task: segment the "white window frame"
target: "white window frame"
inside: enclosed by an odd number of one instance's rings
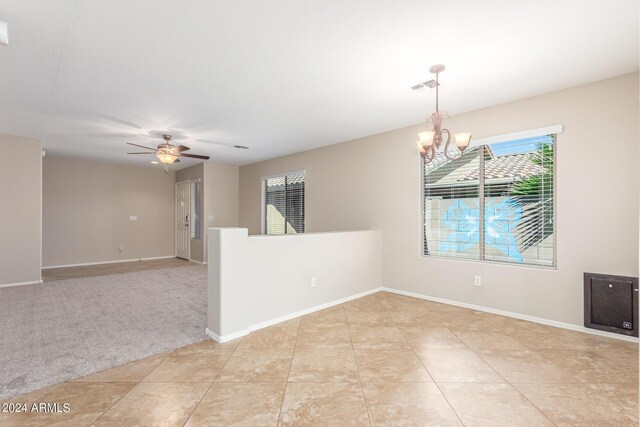
[[[420,197],[419,210],[419,233],[418,246],[421,259],[443,260],[453,262],[459,261],[464,262],[499,265],[507,267],[528,268],[550,270],[558,270],[558,264],[557,251],[559,231],[557,217],[558,213],[557,206],[557,173],[558,169],[557,158],[557,149],[559,140],[558,136],[562,133],[564,128],[562,124],[558,124],[544,127],[498,135],[473,139],[469,146],[471,147],[528,138],[554,134],[556,135],[554,149],[554,167],[556,168],[554,172],[554,232],[553,265],[547,266],[479,259],[459,258],[435,255],[428,255],[424,254],[424,226],[425,203],[424,190],[425,184],[424,180],[423,161],[421,157],[419,157],[418,167],[420,176],[419,197]]]
[[[260,206],[261,218],[260,220],[261,224],[261,234],[266,236],[266,211],[265,207],[266,203],[266,182],[268,179],[280,177],[288,175],[298,174],[303,173],[305,174],[305,199],[306,197],[306,182],[308,176],[305,169],[297,169],[299,170],[294,170],[260,177],[261,197],[261,202]],[[305,224],[306,222],[306,202],[305,204]],[[306,230],[306,223],[305,228]]]

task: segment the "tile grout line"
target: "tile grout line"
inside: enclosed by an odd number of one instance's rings
[[[213,385],[220,374],[226,366],[229,361],[238,348],[241,342],[245,337],[242,337],[229,356],[225,362],[222,367],[216,375],[211,383],[197,403],[194,408],[189,414],[183,426],[184,427],[189,421],[193,415],[193,414]]]
[[[130,393],[133,389],[139,385],[141,381],[137,383],[136,382],[134,386],[119,398],[103,412],[95,419],[89,424],[90,426],[94,425],[110,410],[119,402]]]
[[[89,425],[94,425],[110,410],[140,384],[143,382],[146,377],[147,377],[161,365],[162,365],[168,356],[169,353],[176,350],[171,350],[173,351],[167,352],[167,354],[161,362],[147,373],[144,377],[139,380],[141,381],[136,382],[134,386],[122,396],[118,399],[103,412]],[[158,355],[148,356],[151,357],[155,357],[160,356]],[[129,363],[135,363],[135,361]],[[160,355],[163,354],[165,353],[160,353]],[[114,368],[109,368],[112,369]]]
[[[400,333],[403,337],[416,357],[427,372],[430,377],[433,381],[433,383],[436,387],[456,416],[462,425],[463,427],[466,426],[455,409],[441,389],[433,376],[429,371],[422,360],[413,347],[406,338],[399,328]],[[446,329],[449,330],[449,328]]]
[[[358,362],[355,353],[355,349],[353,344],[352,335],[350,329],[348,318],[346,314],[346,311],[343,304],[342,309],[345,315],[345,319],[350,338],[352,353],[353,351],[355,366],[356,364],[356,369],[363,399],[365,406],[365,410],[367,413],[368,422],[370,427],[372,425],[371,418],[369,413],[367,401],[361,377],[359,371]]]
[[[494,371],[498,375],[510,386],[528,402],[535,408],[547,419],[554,425],[557,426],[558,424],[554,422],[551,418],[536,405],[532,402],[522,393],[495,368],[489,363],[477,352],[472,348],[459,336],[453,330],[449,329],[451,333],[452,333],[469,348],[470,351],[474,354]],[[523,346],[528,351],[530,350],[525,346]]]
[[[285,385],[284,389],[277,421],[275,425],[280,425],[281,423],[282,410],[287,391],[289,384],[289,379],[295,353],[301,323],[304,316],[300,316],[296,331],[296,336],[294,342],[289,369],[286,380],[285,381]]]
[[[521,392],[516,386],[520,384],[582,384],[587,386],[591,384],[631,384],[633,383],[623,381],[619,382],[611,381],[593,383],[577,380],[574,382],[562,382],[558,383],[550,382],[541,383],[537,382],[513,382],[509,381],[491,365],[485,360],[481,353],[483,346],[478,346],[476,351],[472,348],[453,330],[449,327],[444,327],[454,336],[463,343],[464,347],[469,350],[496,373],[498,377],[502,378],[504,382],[500,382],[492,381],[487,383],[500,384],[509,384],[520,395],[548,419],[553,425],[557,425],[552,419]],[[126,392],[96,418],[91,424],[97,423],[100,419],[130,393],[166,361],[167,357],[176,357],[170,355],[177,350],[169,350],[162,360],[138,381],[126,382],[125,383],[133,384],[132,388]],[[210,389],[239,347],[240,343],[233,349],[221,368],[207,388],[188,416],[185,425],[189,422],[195,411],[199,406]],[[289,371],[285,384],[285,388],[278,418],[278,422],[282,415],[283,404],[289,382],[290,375],[294,355],[297,348],[297,342],[301,327],[302,316],[297,326],[297,330],[290,362]],[[394,320],[390,326],[394,326],[406,342],[413,353],[418,359],[431,378],[434,379],[415,349],[409,342],[407,337],[410,331],[403,331]],[[524,350],[540,356],[544,362],[550,363],[554,362],[551,358],[547,359],[542,353],[542,349],[531,349],[527,346],[519,342],[515,337],[503,332],[503,334],[515,340],[522,345]],[[371,420],[364,392],[362,380],[359,371],[359,367],[356,358],[356,367],[365,405],[369,419],[369,424],[371,424]],[[346,315],[346,308],[342,304],[342,311],[345,316],[346,323],[350,337],[351,347],[355,359],[355,350],[350,329],[350,324]],[[379,311],[383,313],[396,312],[408,309],[404,307],[393,306],[390,308],[382,307]],[[43,394],[39,399],[45,399],[65,384],[61,383],[56,385],[50,390]],[[81,384],[102,384],[117,383],[124,384],[120,381],[90,381],[88,382],[78,382]],[[433,382],[461,422],[460,418],[451,404],[440,388],[438,383],[434,380]],[[613,400],[603,396],[605,400],[613,404],[617,408],[621,407]],[[432,327],[425,324],[411,324],[420,328],[427,328]],[[466,384],[472,384],[467,382],[452,382],[443,381],[439,384],[453,383]],[[464,328],[456,328],[461,335],[467,330]],[[625,419],[631,419],[629,415],[624,414]],[[482,333],[484,330],[478,330],[474,332]],[[176,382],[163,382],[170,384],[176,384]],[[66,383],[78,383],[72,380]],[[154,382],[148,382],[148,384],[154,384]],[[494,350],[501,350],[497,349],[490,348]],[[128,363],[135,363],[136,361]],[[265,381],[269,383],[272,381]]]
[[[562,385],[566,384],[585,385],[598,384],[598,383],[582,381],[575,377],[574,376],[575,382],[550,382],[545,383],[531,382],[518,382],[514,383],[507,381],[519,393],[553,423],[557,425],[545,412],[532,402],[517,388],[515,384],[536,384],[534,385],[543,384],[558,384]],[[549,360],[542,352],[543,348],[531,348],[524,343],[519,341],[517,336],[504,333],[508,336],[524,347],[525,350],[541,357],[545,362],[549,362]],[[617,402],[601,394],[602,398],[611,403],[618,409],[622,409]],[[602,384],[629,384],[629,382],[615,382],[607,381]],[[584,351],[581,349],[576,350],[568,348],[561,348],[553,350]],[[627,414],[621,414],[627,418],[634,422]],[[479,354],[477,355],[484,361]],[[485,361],[485,363],[489,363]]]

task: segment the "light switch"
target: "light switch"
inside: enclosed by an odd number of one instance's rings
[[[213,214],[209,214],[209,221],[213,221],[214,220],[214,216]]]
[[[136,216],[129,216],[129,220],[132,221],[137,221],[138,217]]]

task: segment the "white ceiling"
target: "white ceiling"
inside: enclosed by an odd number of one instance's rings
[[[42,138],[48,154],[147,165],[152,156],[127,156],[126,141],[152,146],[161,141],[143,136],[154,130],[175,129],[190,137],[180,142],[190,146],[195,154],[210,154],[215,161],[245,164],[419,123],[432,111],[434,91],[413,92],[408,87],[431,78],[427,68],[437,62],[448,66],[441,78],[441,108],[455,114],[631,72],[638,70],[638,0],[460,0],[454,1],[432,0],[233,0],[112,0],[108,1],[50,0],[0,0],[0,20],[8,21],[10,46],[0,46],[0,133]],[[229,148],[236,143],[252,147],[245,151]]]

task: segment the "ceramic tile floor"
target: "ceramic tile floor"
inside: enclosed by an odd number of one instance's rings
[[[209,340],[12,399],[12,402],[57,402],[70,404],[70,413],[0,414],[1,426],[82,425],[111,426],[313,425],[332,426],[369,425],[561,426],[578,425],[605,426],[638,426],[638,344],[554,328],[513,319],[381,292],[252,333],[248,336],[222,345]]]

